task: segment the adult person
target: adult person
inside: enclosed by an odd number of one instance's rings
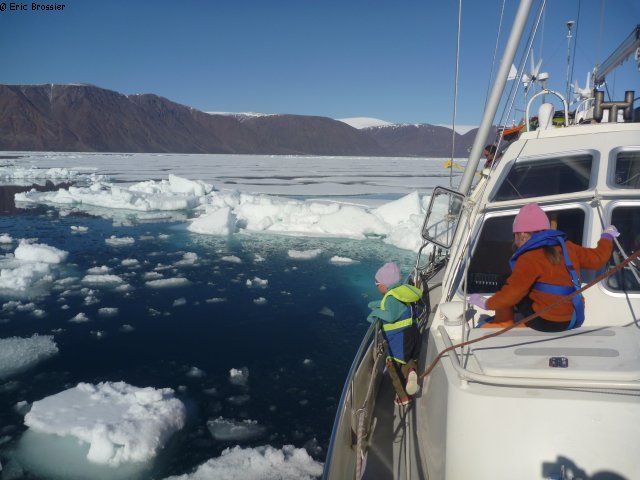
[[[396,394],[395,403],[400,406],[408,405],[411,401],[410,397],[418,391],[417,362],[420,344],[420,337],[416,322],[411,305],[421,299],[423,292],[418,288],[401,282],[401,274],[398,265],[394,262],[387,262],[375,273],[375,284],[379,292],[383,297],[381,301],[374,301],[369,303],[369,308],[372,310],[367,319],[371,323],[380,320],[382,333],[388,345],[386,364]]]
[[[496,155],[497,149],[496,145],[488,145],[484,147],[483,154],[486,159],[485,163],[484,164],[484,168],[491,168],[495,159]]]
[[[503,287],[486,301],[480,294],[472,294],[467,301],[481,308],[496,311],[496,316],[504,316],[505,309],[512,310],[514,306],[525,317],[543,309],[558,301],[560,297],[569,295],[580,288],[580,272],[582,268],[591,269],[598,269],[603,267],[611,256],[613,247],[613,239],[619,235],[615,226],[611,225],[605,228],[595,248],[585,248],[566,240],[566,234],[560,231],[551,229],[549,220],[546,214],[537,203],[529,203],[521,208],[513,223],[514,244],[517,249],[510,260],[511,274]],[[579,327],[584,320],[584,301],[581,295],[575,295],[571,301],[563,302],[528,322],[527,326],[539,331],[556,332]],[[484,326],[491,327],[490,322]]]

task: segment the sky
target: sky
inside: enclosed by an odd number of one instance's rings
[[[457,1],[399,0],[321,0],[239,0],[127,1],[63,0],[64,10],[33,12],[31,3],[24,4],[27,11],[10,11],[11,2],[5,2],[6,10],[0,12],[0,84],[88,83],[125,94],[152,93],[204,111],[282,113],[326,116],[332,118],[371,117],[394,123],[452,124],[458,6]],[[574,74],[583,88],[588,69],[605,58],[640,22],[640,0],[548,0],[540,35],[534,44],[534,56],[543,58],[542,70],[552,74],[551,88],[565,92],[567,56],[566,20],[578,20],[571,49],[576,51]],[[517,6],[515,0],[462,1],[461,49],[456,124],[477,125],[480,121],[489,82],[501,11],[504,3],[504,20],[499,41],[503,44]],[[640,91],[640,75],[632,58],[609,80],[611,92],[622,100],[624,88]]]

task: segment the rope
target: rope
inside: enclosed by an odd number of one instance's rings
[[[375,374],[379,364],[379,360],[383,357],[384,348],[377,347],[376,352],[376,356],[373,363],[371,376],[370,377],[366,395],[362,407],[356,411],[358,418],[358,422],[356,436],[356,473],[355,480],[361,480],[363,473],[364,461],[364,453],[362,448],[365,431],[365,425],[364,425],[367,412],[368,403],[373,391],[373,385],[376,378]]]
[[[599,275],[593,280],[581,288],[538,311],[513,323],[513,324],[498,331],[478,338],[453,345],[445,349],[437,356],[426,370],[420,377],[422,379],[429,375],[446,353],[455,349],[466,346],[494,337],[498,336],[520,325],[528,322],[563,303],[569,301],[576,296],[617,272],[640,256],[640,249],[634,252],[622,262],[611,269]]]
[[[452,146],[450,172],[450,186],[453,186],[453,160],[455,152],[455,139],[456,133],[455,129],[457,109],[457,94],[458,90],[459,68],[460,44],[461,23],[462,7],[462,0],[459,0],[458,23],[457,34],[456,57],[455,79],[454,84],[454,97],[453,108],[452,131]]]
[[[498,29],[496,37],[496,41],[494,49],[492,63],[489,78],[485,100],[485,104],[484,108],[486,109],[487,102],[489,98],[490,89],[493,77],[493,74],[498,47],[501,30],[502,26],[504,10],[506,0],[503,0],[501,10]]]

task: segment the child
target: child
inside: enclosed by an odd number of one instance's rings
[[[367,319],[371,323],[380,320],[383,336],[388,344],[388,355],[386,361],[387,366],[396,394],[395,404],[401,406],[407,406],[410,402],[410,396],[418,392],[417,361],[420,344],[420,338],[417,324],[412,312],[411,304],[420,300],[423,292],[418,288],[400,282],[401,278],[400,270],[397,264],[393,262],[387,262],[377,272],[375,276],[375,283],[378,290],[383,296],[382,300],[371,302],[368,307],[372,310]]]
[[[586,248],[566,240],[566,234],[560,231],[551,229],[550,222],[546,214],[537,203],[530,203],[521,208],[513,223],[514,243],[517,249],[510,261],[512,272],[505,285],[486,301],[480,294],[471,294],[468,302],[484,309],[511,312],[515,306],[523,316],[528,316],[553,304],[562,296],[567,296],[580,288],[581,282],[579,277],[581,269],[600,269],[606,264],[612,253],[613,244],[612,240],[619,235],[615,226],[611,225],[605,228],[595,248]],[[572,299],[549,310],[528,322],[527,326],[539,331],[557,332],[580,327],[584,319],[584,302],[581,295],[576,295]],[[489,322],[483,326],[490,327],[494,326]]]

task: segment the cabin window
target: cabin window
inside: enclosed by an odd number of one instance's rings
[[[589,189],[593,160],[593,156],[589,154],[578,155],[541,159],[532,159],[518,160],[514,163],[509,172],[500,185],[493,200],[498,201],[562,194],[583,191]]]
[[[612,212],[611,219],[611,224],[615,225],[621,233],[617,239],[625,253],[628,255],[636,251],[640,246],[640,205],[624,206],[615,208]],[[640,291],[640,272],[634,271],[628,266],[609,277],[606,281],[609,288],[616,291],[636,292]],[[614,244],[614,252],[610,261],[610,267],[622,261],[622,256]]]
[[[502,287],[510,274],[509,259],[514,251],[512,227],[515,215],[488,218],[485,222],[471,259],[467,278],[468,282],[467,289],[468,293],[495,293]],[[569,240],[577,244],[582,244],[585,216],[585,212],[578,208],[563,210],[547,211],[552,228],[561,230],[567,234]]]
[[[614,188],[633,189],[640,189],[640,152],[636,151],[626,151],[624,152],[620,152],[616,155],[614,181]]]

